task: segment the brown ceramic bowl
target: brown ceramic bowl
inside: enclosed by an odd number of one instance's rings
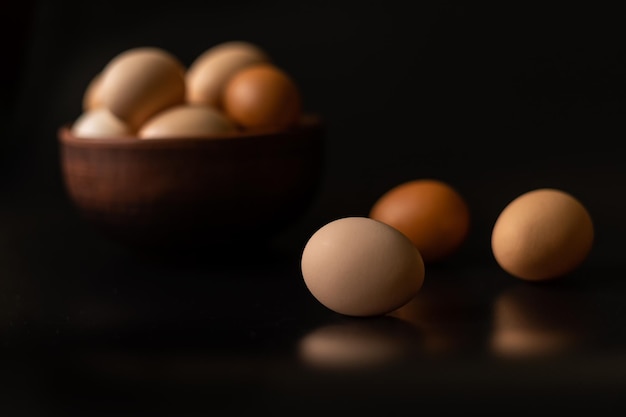
[[[71,132],[71,124],[63,125],[58,132],[63,179],[68,195],[84,218],[111,237],[134,245],[177,247],[200,243],[218,246],[238,241],[250,242],[267,240],[291,225],[308,209],[315,196],[322,175],[324,126],[317,115],[306,115],[297,126],[289,130],[246,132],[224,137],[160,139],[144,140],[133,138],[88,139],[75,137]]]

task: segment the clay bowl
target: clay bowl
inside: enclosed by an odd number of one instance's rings
[[[93,139],[75,137],[71,132],[71,124],[66,124],[58,130],[61,169],[67,194],[83,218],[111,238],[138,247],[184,247],[201,244],[220,246],[242,241],[248,244],[255,241],[266,241],[294,223],[308,209],[315,198],[323,168],[323,142],[325,130],[321,119],[315,115],[305,115],[298,125],[288,130],[247,132],[223,137],[162,139],[114,138]]]

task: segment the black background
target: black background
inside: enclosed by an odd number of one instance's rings
[[[47,2],[23,3],[14,15],[19,24],[4,37],[16,65],[3,68],[10,98],[3,103],[7,117],[3,165],[13,166],[17,181],[7,182],[21,189],[27,181],[55,199],[62,195],[57,157],[56,127],[77,117],[86,83],[116,54],[134,46],[155,45],[171,51],[187,65],[208,47],[226,40],[243,39],[257,43],[297,80],[308,110],[323,115],[329,125],[326,180],[317,210],[324,219],[364,213],[381,193],[401,181],[421,177],[436,177],[450,182],[464,194],[473,208],[476,225],[473,236],[484,247],[495,216],[507,202],[524,191],[541,186],[561,187],[581,198],[594,213],[602,233],[621,233],[623,205],[619,190],[625,176],[614,148],[622,136],[624,54],[622,8],[597,5],[557,7],[551,3],[499,5],[428,2],[410,6],[397,2],[364,2],[359,5],[286,2],[180,2],[170,3],[114,2],[97,7],[85,2]]]
[[[570,191],[590,209],[596,228],[596,242],[588,261],[563,291],[589,295],[585,300],[604,307],[589,319],[588,328],[604,329],[587,359],[623,353],[623,249],[626,172],[619,146],[624,137],[624,5],[505,2],[380,2],[330,3],[273,1],[179,2],[23,2],[5,8],[4,17],[15,24],[3,27],[1,180],[0,274],[5,322],[0,324],[7,355],[7,383],[25,389],[9,403],[26,415],[113,415],[124,410],[193,414],[211,410],[307,410],[310,401],[324,407],[357,406],[362,391],[390,394],[371,405],[419,407],[420,401],[433,406],[494,403],[489,391],[503,395],[502,380],[511,384],[506,398],[520,400],[518,390],[552,386],[551,397],[570,402],[573,391],[605,400],[619,389],[625,361],[590,362],[572,372],[584,382],[572,383],[571,362],[551,362],[556,369],[548,372],[543,364],[524,364],[524,370],[482,366],[488,358],[483,345],[489,326],[487,311],[494,295],[514,281],[496,268],[490,252],[489,237],[495,217],[510,200],[529,189],[550,186]],[[221,263],[184,263],[139,259],[81,223],[65,196],[58,161],[57,127],[79,116],[85,85],[115,54],[135,46],[159,46],[175,54],[187,65],[209,46],[236,38],[259,44],[299,83],[306,110],[322,115],[327,124],[324,181],[317,200],[302,220],[272,241],[272,249],[245,246]],[[301,285],[297,257],[312,231],[334,218],[366,214],[374,200],[394,184],[420,177],[438,177],[455,186],[466,198],[472,211],[472,229],[467,243],[452,261],[427,273],[477,300],[481,313],[469,320],[476,329],[471,346],[436,366],[419,355],[416,362],[355,380],[307,378],[287,366],[294,340],[315,326],[340,318],[316,304]],[[527,398],[549,400],[530,390]],[[80,393],[83,402],[75,402],[71,391]],[[30,351],[23,362],[12,357]],[[413,389],[428,395],[413,397]],[[461,402],[446,403],[448,395]]]

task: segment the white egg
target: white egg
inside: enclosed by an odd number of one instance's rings
[[[127,137],[132,136],[132,132],[128,125],[105,108],[96,108],[96,109],[85,111],[78,117],[72,125],[71,130],[73,135],[80,138],[106,138]]]

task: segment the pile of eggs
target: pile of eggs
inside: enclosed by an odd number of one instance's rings
[[[71,126],[72,134],[80,138],[93,138],[130,137],[142,139],[225,136],[247,130],[286,130],[297,124],[303,110],[300,92],[293,78],[283,69],[273,62],[266,51],[254,44],[243,41],[229,41],[212,46],[201,54],[187,68],[174,54],[157,47],[137,47],[122,52],[109,61],[99,73],[91,80],[84,93],[81,113]]]
[[[348,217],[336,219],[319,228],[307,241],[301,256],[301,271],[307,288],[320,303],[338,313],[353,316],[375,316],[394,312],[414,298],[423,285],[426,266],[444,261],[454,254],[466,240],[470,229],[470,209],[464,197],[448,183],[439,180],[424,178],[402,183],[389,190],[377,199],[366,217]],[[521,194],[506,205],[495,221],[491,235],[491,247],[494,259],[501,268],[513,277],[527,281],[539,282],[564,277],[580,266],[590,252],[594,238],[594,229],[591,217],[585,206],[570,193],[554,188],[540,188]]]

